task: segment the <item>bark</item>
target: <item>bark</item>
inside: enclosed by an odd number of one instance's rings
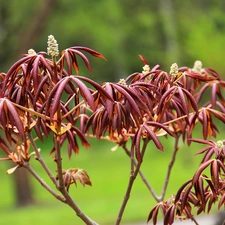
[[[14,188],[15,194],[14,192],[16,206],[21,207],[29,205],[34,203],[33,190],[31,186],[30,176],[28,172],[23,168],[18,168],[13,174],[14,178],[13,180],[14,184]]]

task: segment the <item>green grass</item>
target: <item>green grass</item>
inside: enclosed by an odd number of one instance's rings
[[[113,224],[114,222],[125,193],[129,176],[130,163],[128,158],[120,147],[114,153],[109,149],[115,145],[104,141],[92,140],[93,144],[91,149],[81,149],[79,155],[75,155],[69,160],[66,154],[66,147],[63,151],[63,168],[79,167],[85,169],[91,178],[92,182],[92,187],[87,186],[84,188],[79,182],[77,187],[71,186],[70,191],[71,195],[85,213],[100,224]],[[13,176],[4,174],[7,169],[12,165],[7,162],[0,162],[1,181],[0,204],[0,225],[10,224],[25,225],[23,224],[40,225],[78,225],[83,223],[68,206],[63,204],[57,200],[47,192],[32,178],[33,189],[37,203],[36,205],[18,209],[14,207],[13,184]],[[172,153],[173,143],[164,139],[165,151],[161,152],[150,144],[147,150],[142,169],[147,178],[158,194],[160,194],[168,165]],[[123,219],[123,223],[139,221],[145,222],[150,210],[155,204],[154,200],[140,178],[138,177],[134,185]],[[193,175],[201,158],[198,156],[193,159],[194,152],[204,146],[194,145],[190,150],[184,146],[179,150],[177,157],[177,161],[172,170],[172,175],[167,193],[167,197],[176,192],[178,187]],[[50,149],[50,140],[48,143],[42,146],[42,153],[52,171],[55,171],[55,165],[49,153]],[[40,175],[50,184],[52,183],[46,176],[37,161],[32,159],[31,163]]]

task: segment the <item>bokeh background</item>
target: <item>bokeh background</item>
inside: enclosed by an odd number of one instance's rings
[[[204,67],[213,68],[225,79],[225,0],[190,0],[186,1],[176,0],[35,0],[0,0],[0,72],[6,72],[12,64],[32,47],[36,52],[46,51],[48,35],[53,34],[58,41],[60,50],[69,47],[79,45],[89,47],[101,53],[106,57],[107,61],[90,58],[93,69],[93,75],[89,74],[85,68],[81,69],[81,75],[88,76],[101,83],[105,81],[117,81],[136,71],[142,71],[143,64],[137,54],[141,54],[146,58],[151,67],[159,63],[164,71],[170,71],[170,65],[175,62],[180,66],[193,66],[195,60],[201,60]],[[93,148],[87,151],[81,148],[81,153],[70,160],[65,157],[65,167],[80,167],[86,169],[91,176],[93,187],[83,189],[80,185],[71,192],[75,198],[88,215],[102,224],[113,224],[123,198],[129,176],[129,161],[121,150],[112,153],[109,149],[114,146],[106,142],[93,142]],[[25,175],[15,176],[4,175],[5,171],[13,165],[1,161],[0,166],[1,179],[0,204],[0,225],[6,224],[59,225],[82,224],[66,206],[62,206],[31,179],[31,198],[34,204],[27,208],[18,208],[17,196],[18,186],[18,178]],[[173,146],[173,142],[165,141],[166,147],[165,153],[158,152],[150,147],[143,168],[155,189],[160,193],[163,181]],[[132,193],[132,199],[124,216],[124,223],[146,221],[149,212],[154,203],[151,197],[146,197],[147,191],[138,177]],[[200,148],[192,148],[192,150],[183,149],[186,154],[178,153],[178,164],[174,167],[175,172],[169,186],[168,197],[178,189],[175,188],[192,176],[198,164],[192,158],[193,154]],[[56,167],[48,151],[51,147],[51,139],[42,147],[43,153],[53,172]],[[34,166],[43,178],[46,177],[35,161]],[[224,129],[222,124],[219,129]],[[223,132],[220,137],[224,137]],[[27,191],[26,195],[30,195]]]
[[[34,1],[26,0],[10,0],[8,1],[0,0],[1,9],[0,28],[0,43],[1,47],[0,56],[0,71],[7,71],[10,65],[24,53],[27,53],[28,49],[32,47],[36,51],[46,51],[47,36],[52,33],[58,41],[61,50],[65,48],[77,45],[87,46],[101,52],[107,59],[106,63],[100,60],[95,60],[93,64],[94,70],[94,76],[98,82],[109,80],[117,81],[118,79],[136,71],[140,71],[142,64],[137,55],[142,54],[148,61],[150,65],[160,64],[164,70],[168,71],[171,64],[176,62],[181,66],[185,65],[191,67],[196,59],[201,60],[204,67],[212,67],[220,73],[224,74],[225,44],[225,1],[221,0],[190,0],[186,1],[174,0],[53,0],[38,0]]]

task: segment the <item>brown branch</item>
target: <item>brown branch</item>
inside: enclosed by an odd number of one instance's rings
[[[129,199],[130,195],[133,185],[134,182],[140,169],[142,162],[141,160],[137,165],[134,171],[134,173],[131,173],[130,176],[129,182],[127,188],[124,198],[124,199],[120,208],[116,221],[115,225],[119,225],[121,221],[125,208]],[[142,158],[143,158],[147,145],[148,141],[146,138],[142,147],[142,152],[141,150]]]
[[[66,204],[68,204],[76,213],[76,215],[88,225],[98,225],[95,221],[91,220],[86,214],[84,214],[75,202],[71,197],[65,188],[64,182],[63,179],[62,164],[61,153],[60,144],[58,140],[58,136],[56,135],[54,135],[54,142],[56,150],[56,160],[58,176],[58,189],[66,199]]]
[[[38,182],[49,192],[57,199],[64,203],[66,203],[66,201],[63,197],[58,194],[52,189],[51,189],[45,181],[39,177],[39,176],[33,169],[28,162],[23,162],[23,167],[27,169]]]
[[[60,144],[58,140],[56,139],[60,138],[55,134],[54,135],[54,143],[56,151],[55,161],[57,166],[57,171],[58,185],[57,187],[60,192],[64,189],[65,189],[65,186],[63,180],[62,163],[61,153]]]
[[[168,185],[168,184],[170,177],[173,165],[174,165],[176,157],[176,155],[178,151],[178,145],[179,139],[179,135],[177,135],[177,138],[176,136],[175,141],[174,148],[171,160],[168,166],[168,168],[166,176],[164,183],[164,185],[162,189],[161,195],[159,199],[159,201],[163,201],[165,196]]]
[[[30,133],[27,134],[29,140],[30,140],[32,146],[34,150],[36,155],[36,159],[38,160],[45,171],[54,184],[57,186],[57,179],[56,181],[55,177],[50,170],[43,159],[35,143],[33,138],[32,137]]]
[[[140,168],[139,171],[140,172],[138,172],[142,180],[150,192],[154,199],[158,202],[161,201],[158,199],[160,199],[156,194],[154,190],[149,183],[141,170]],[[131,153],[130,152],[127,148],[126,145],[123,145],[122,147],[127,155],[130,157],[131,157]],[[138,164],[134,158],[133,161],[134,159],[134,164],[136,168]]]

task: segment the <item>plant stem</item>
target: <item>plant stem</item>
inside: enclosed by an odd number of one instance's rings
[[[156,194],[154,190],[149,183],[141,170],[140,168],[139,171],[140,172],[138,172],[142,180],[150,192],[154,199],[158,202],[160,201],[158,196]],[[123,145],[122,147],[127,155],[130,157],[131,156],[130,152],[127,148],[126,145]],[[134,158],[133,161],[134,159],[134,163],[135,167],[137,167],[137,163],[138,164]]]
[[[135,169],[134,173],[131,173],[127,189],[125,195],[124,199],[120,208],[116,221],[115,225],[119,225],[121,221],[125,208],[129,199],[130,195],[133,185],[134,181],[136,178],[141,166],[142,162],[141,160],[137,165]],[[148,140],[145,139],[144,143],[143,144],[141,153],[142,155],[142,159],[143,157],[147,146]]]
[[[58,181],[58,185],[57,187],[60,192],[64,189],[65,189],[64,183],[63,180],[62,163],[61,153],[60,144],[58,138],[58,137],[55,133],[54,136],[54,143],[56,151],[56,155],[55,160],[57,167],[57,173]]]
[[[56,152],[56,161],[58,173],[58,189],[66,199],[66,204],[68,204],[76,213],[76,215],[88,225],[98,225],[95,221],[91,220],[86,214],[84,214],[75,202],[71,197],[65,188],[64,182],[63,179],[62,165],[61,154],[60,144],[58,140],[58,136],[56,135],[54,135],[54,141]]]
[[[33,169],[28,162],[23,162],[23,167],[27,169],[38,182],[49,192],[57,199],[64,203],[66,203],[66,201],[63,197],[58,194],[52,189],[51,189],[45,181],[39,177],[39,176]]]
[[[166,176],[164,183],[163,189],[162,190],[161,195],[159,199],[159,201],[163,201],[165,196],[168,185],[168,184],[170,177],[173,165],[174,165],[176,157],[176,155],[178,151],[178,145],[179,139],[179,135],[177,135],[175,139],[174,149],[173,152],[171,160],[168,166],[168,168]]]
[[[65,198],[66,199],[66,203],[75,211],[77,216],[81,218],[80,219],[84,221],[86,225],[98,225],[98,223],[97,223],[91,219],[85,214],[84,214],[75,202],[71,197],[68,192],[67,192],[65,188],[60,191]]]
[[[27,135],[35,152],[37,158],[36,158],[40,163],[46,172],[49,177],[56,186],[57,186],[57,181],[55,177],[50,170],[44,161],[39,151],[38,150],[38,149],[30,133],[27,134]]]

